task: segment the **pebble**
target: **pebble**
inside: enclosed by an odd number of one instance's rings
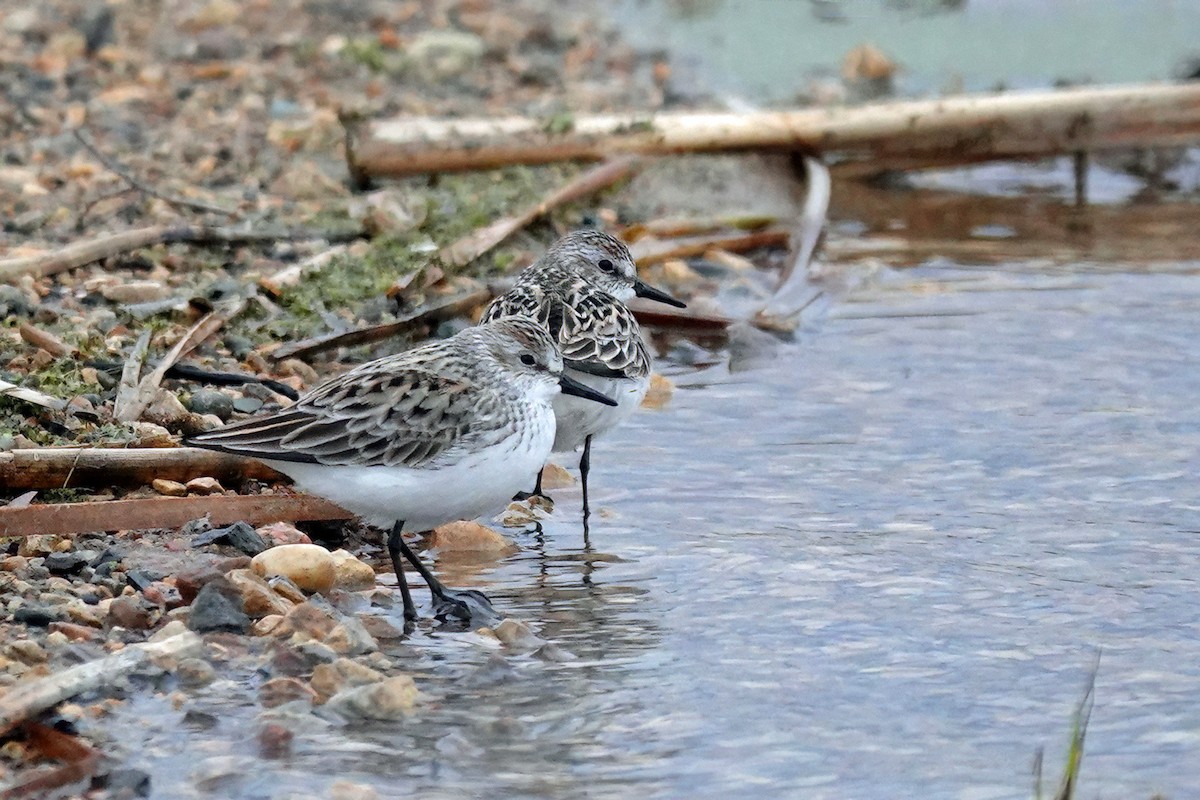
[[[212,581],[221,578],[223,573],[211,565],[206,565],[194,569],[179,573],[175,577],[175,585],[185,603],[193,602],[203,586]]]
[[[228,580],[220,578],[204,585],[193,602],[188,620],[188,628],[199,633],[221,631],[237,633],[246,633],[250,627],[250,620],[242,608],[241,594]]]
[[[200,477],[189,480],[185,485],[189,493],[205,496],[217,493],[222,493],[224,490],[220,483],[215,478],[209,477]]]
[[[546,642],[534,633],[527,623],[510,618],[506,618],[492,630],[496,638],[508,647],[524,649],[532,649],[540,646]]]
[[[53,611],[45,607],[33,604],[26,604],[17,609],[13,615],[12,621],[36,627],[46,627],[59,619],[58,615]]]
[[[352,656],[372,652],[378,649],[378,643],[367,631],[363,624],[357,618],[346,617],[331,629],[325,638],[324,643],[334,651],[340,654]]]
[[[165,640],[186,632],[189,628],[182,622],[173,620],[169,622],[149,637],[149,641],[153,642],[157,642]]]
[[[339,692],[328,700],[326,707],[348,719],[356,719],[397,720],[402,719],[411,713],[420,695],[412,678],[406,675],[398,675],[373,684],[345,689]]]
[[[286,633],[301,633],[308,637],[319,641],[323,640],[336,625],[336,621],[332,615],[312,602],[307,602],[296,605],[285,615]]]
[[[23,316],[30,316],[37,310],[38,304],[31,299],[28,293],[19,287],[6,284],[0,284],[0,318]]]
[[[381,682],[387,678],[382,673],[348,658],[342,657],[331,663],[318,664],[313,669],[310,684],[319,697],[323,702],[345,688],[351,688]]]
[[[223,422],[228,421],[232,415],[235,408],[233,399],[219,391],[202,389],[192,395],[186,407],[193,412],[199,414],[211,414],[216,416]]]
[[[24,571],[28,566],[28,559],[21,556],[8,556],[0,561],[0,571],[16,573]]]
[[[384,617],[371,614],[364,614],[359,618],[366,631],[376,640],[398,640],[405,637],[405,632]]]
[[[150,610],[137,598],[129,596],[122,596],[114,599],[109,608],[108,619],[110,624],[130,630],[145,630],[150,628],[154,622],[154,618]]]
[[[252,414],[260,410],[264,404],[263,400],[253,397],[244,396],[233,400],[233,409],[239,413]]]
[[[81,625],[60,621],[53,621],[49,626],[52,631],[63,634],[68,639],[74,641],[89,641],[96,638],[96,633],[92,628]]]
[[[103,297],[113,302],[128,304],[146,302],[163,299],[168,296],[170,292],[169,288],[160,283],[149,281],[124,281],[103,287],[100,292]]]
[[[151,485],[154,491],[161,495],[172,497],[182,497],[187,495],[187,487],[182,483],[172,480],[157,478],[152,481]]]
[[[252,635],[260,637],[270,635],[275,631],[284,620],[283,616],[275,614],[271,614],[263,617],[255,621],[252,625],[250,631]]]
[[[649,388],[642,401],[641,406],[648,409],[660,409],[667,405],[674,392],[674,383],[668,378],[659,374],[655,373],[651,375]]]
[[[285,576],[277,575],[269,578],[268,583],[274,591],[286,599],[296,603],[302,603],[306,601],[307,595],[290,579]]]
[[[542,485],[544,490],[550,490],[569,487],[575,485],[577,481],[576,477],[567,469],[557,464],[549,463],[544,466],[542,477]]]
[[[54,535],[36,535],[23,538],[19,542],[17,555],[27,558],[46,555],[55,551],[55,547],[65,541],[62,537]]]
[[[243,521],[239,521],[227,527],[208,531],[193,538],[189,544],[193,547],[199,547],[211,544],[226,544],[234,547],[249,556],[255,556],[267,549],[268,545],[249,523]]]
[[[121,768],[112,770],[105,775],[93,779],[92,787],[105,790],[106,796],[116,798],[151,797],[151,775],[141,770],[133,768]]]
[[[306,700],[311,704],[316,702],[317,694],[308,684],[298,678],[290,677],[281,677],[268,680],[261,685],[258,692],[259,702],[264,708],[274,708],[283,704],[299,700]]]
[[[257,739],[260,757],[266,759],[284,759],[291,755],[294,733],[286,727],[278,723],[267,723],[258,730]]]
[[[469,552],[475,554],[492,554],[498,556],[515,552],[518,548],[508,539],[490,528],[475,522],[459,521],[438,527],[433,531],[429,545],[440,553],[459,552]]]
[[[335,562],[329,551],[319,545],[305,544],[291,544],[274,547],[254,557],[251,564],[253,571],[264,577],[279,575],[286,576],[302,589],[311,592],[325,592],[332,588],[335,578]]]
[[[241,594],[244,611],[253,621],[271,615],[284,616],[293,608],[293,603],[276,593],[262,577],[247,569],[237,569],[229,572],[226,577],[229,581]]]
[[[333,583],[336,588],[352,591],[374,588],[376,577],[373,569],[369,566],[344,549],[337,549],[330,554],[334,561],[335,578]]]
[[[306,534],[298,530],[294,525],[284,522],[277,522],[257,528],[257,533],[266,540],[274,545],[297,544],[312,544],[311,538]]]
[[[484,53],[485,45],[481,37],[467,32],[448,30],[428,30],[416,36],[406,50],[418,73],[424,80],[434,83],[441,83],[461,76],[472,70],[478,64]]]
[[[380,794],[372,786],[340,780],[330,784],[329,793],[330,800],[380,800]]]
[[[48,656],[43,648],[37,642],[27,639],[21,639],[8,645],[5,652],[8,657],[30,665],[47,662]]]
[[[209,662],[200,658],[187,658],[180,661],[176,669],[176,673],[183,685],[189,687],[199,687],[207,685],[215,679],[216,675],[215,670]]]

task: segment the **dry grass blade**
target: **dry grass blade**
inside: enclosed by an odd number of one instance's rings
[[[258,284],[273,295],[278,296],[287,288],[299,284],[303,276],[307,273],[322,269],[350,249],[347,245],[341,244],[330,248],[260,279]]]
[[[138,420],[152,402],[167,372],[184,356],[219,329],[229,317],[236,315],[244,305],[239,303],[229,314],[220,314],[211,312],[194,324],[156,366],[151,372],[141,379],[133,396],[124,404],[114,410],[114,416],[118,421],[133,422]],[[122,390],[125,386],[125,375],[122,379]]]
[[[29,388],[19,386],[0,379],[0,396],[7,396],[22,400],[51,410],[60,411],[64,410],[67,405],[66,401]]]
[[[114,417],[119,420],[136,419],[136,415],[131,417],[131,412],[138,393],[138,386],[141,373],[148,351],[151,334],[150,329],[144,329],[140,335],[124,365],[114,404]]]
[[[582,198],[609,187],[635,173],[642,166],[642,160],[636,157],[626,156],[607,161],[569,182],[536,204],[511,217],[504,218],[469,234],[440,250],[437,256],[443,264],[457,267],[465,265],[478,258],[533,221],[559,206]]]

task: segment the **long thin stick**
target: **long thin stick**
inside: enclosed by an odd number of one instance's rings
[[[22,537],[50,532],[63,535],[102,531],[178,528],[191,520],[207,516],[214,526],[228,525],[241,520],[256,525],[277,521],[336,520],[349,519],[352,515],[328,501],[310,495],[267,495],[233,496],[213,495],[205,497],[172,498],[168,497],[45,505],[31,505],[19,508],[0,507],[0,535]]]
[[[665,155],[678,153],[781,150],[843,155],[866,160],[875,170],[890,168],[893,159],[910,168],[994,159],[1026,158],[1108,148],[1179,145],[1200,140],[1200,85],[1194,83],[1088,87],[961,96],[929,100],[897,101],[859,106],[745,113],[668,113],[653,115],[611,114],[575,118],[569,132],[549,132],[541,119],[526,117],[459,119],[399,118],[366,122],[347,120],[347,154],[352,174],[366,177],[548,163],[563,160],[598,160],[620,154]]]
[[[152,226],[118,233],[82,242],[74,243],[55,251],[30,256],[0,260],[0,281],[11,281],[23,275],[41,277],[71,270],[112,256],[157,244],[184,243],[199,245],[222,245],[323,239],[332,242],[348,241],[364,237],[365,233],[361,230],[307,231],[303,230],[255,231],[206,226]]]
[[[452,266],[462,266],[478,258],[502,242],[514,233],[555,208],[593,194],[622,180],[635,173],[641,167],[642,159],[630,156],[610,160],[576,178],[535,204],[512,216],[501,219],[469,234],[440,250],[438,255],[442,263]]]
[[[83,146],[107,168],[139,192],[161,200],[173,206],[204,212],[212,212],[232,216],[236,214],[237,210],[165,194],[136,178],[121,164],[100,150],[84,133],[81,128],[74,128],[71,133]]]
[[[213,477],[227,486],[249,479],[272,481],[284,478],[259,461],[197,448],[82,448],[70,447],[21,449],[0,453],[0,485],[7,490],[41,490],[55,488],[104,488],[118,486],[145,486],[157,478],[184,482],[197,477]]]
[[[344,332],[324,335],[281,346],[270,354],[273,359],[280,360],[288,358],[306,358],[318,352],[380,341],[411,331],[415,326],[422,324],[434,324],[457,316],[491,299],[493,295],[489,289],[480,289],[466,294],[453,297],[418,310],[396,321],[366,327]]]
[[[44,711],[72,697],[112,683],[149,661],[160,658],[185,658],[202,652],[205,643],[197,634],[187,631],[160,641],[130,645],[110,656],[72,667],[37,680],[15,684],[0,700],[0,735],[20,722]]]

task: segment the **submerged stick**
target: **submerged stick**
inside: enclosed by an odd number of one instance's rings
[[[70,448],[21,449],[0,453],[0,485],[6,490],[40,490],[64,488],[95,488],[142,486],[149,485],[156,478],[185,482],[197,477],[212,477],[226,485],[250,479],[269,481],[282,480],[282,476],[259,461],[197,448]]]
[[[215,527],[243,521],[256,525],[280,521],[339,520],[352,518],[350,513],[323,499],[308,495],[214,495],[205,497],[172,498],[166,497],[143,499],[36,505],[18,508],[0,507],[0,535],[21,537],[51,532],[61,535],[105,531],[177,528],[194,519],[207,516]]]
[[[548,163],[564,160],[598,160],[618,154],[663,155],[687,153],[773,150],[842,155],[870,161],[875,169],[887,169],[896,158],[908,168],[995,159],[1026,158],[1111,148],[1179,145],[1200,140],[1200,84],[1159,83],[970,95],[928,100],[894,101],[860,106],[743,113],[668,113],[653,115],[616,114],[576,117],[568,132],[550,132],[542,120],[526,117],[456,119],[402,118],[347,122],[347,154],[352,174],[369,177]]]
[[[129,673],[154,659],[165,658],[185,658],[200,653],[204,647],[203,640],[195,633],[189,631],[160,641],[130,645],[112,655],[67,669],[37,680],[17,684],[0,698],[0,735],[21,722],[75,696],[113,683]]]

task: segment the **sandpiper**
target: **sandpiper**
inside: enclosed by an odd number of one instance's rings
[[[592,438],[614,427],[639,406],[649,386],[650,358],[635,317],[624,302],[636,296],[683,308],[686,304],[639,280],[633,258],[623,242],[597,230],[580,230],[561,238],[539,259],[521,273],[510,290],[493,301],[483,313],[483,321],[514,317],[534,318],[550,332],[563,352],[567,375],[617,401],[615,408],[579,403],[568,397],[558,397],[552,402],[558,423],[553,451],[570,453],[583,446],[580,465],[585,523],[589,515],[588,478]],[[542,495],[542,475],[539,471],[533,494]]]
[[[486,616],[492,612],[487,597],[476,591],[448,591],[421,562],[402,537],[404,531],[426,531],[450,521],[473,518],[503,506],[520,488],[527,487],[550,453],[557,429],[551,400],[562,391],[597,405],[616,402],[564,374],[561,352],[542,327],[528,320],[512,319],[469,328],[448,339],[366,363],[316,387],[290,407],[191,438],[187,444],[255,458],[292,478],[298,487],[336,503],[370,524],[390,529],[387,545],[403,599],[405,619],[416,620],[417,614],[404,574],[401,555],[420,573],[432,592],[436,616],[469,620],[473,611]]]

